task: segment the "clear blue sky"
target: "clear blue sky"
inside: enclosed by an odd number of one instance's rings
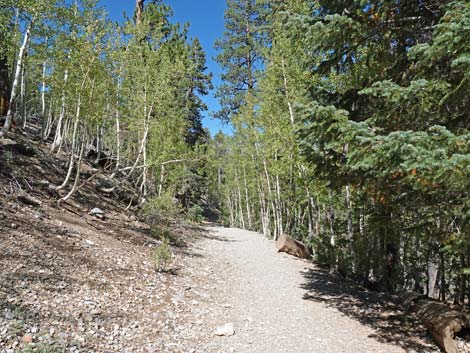
[[[181,23],[190,22],[189,37],[198,37],[206,52],[208,71],[213,73],[213,80],[214,86],[218,86],[220,82],[220,67],[212,60],[216,53],[213,47],[215,40],[221,37],[224,30],[224,13],[226,6],[226,0],[165,0],[164,2],[173,9],[174,15],[172,21]],[[129,18],[133,16],[135,4],[135,0],[99,0],[100,5],[106,9],[111,19],[115,21],[122,21],[124,11]],[[209,108],[209,112],[204,112],[204,126],[210,129],[212,136],[220,130],[229,134],[231,130],[230,126],[224,125],[217,120],[209,117],[210,113],[217,110],[219,106],[216,100],[213,96],[215,92],[211,92],[209,95],[203,98]]]

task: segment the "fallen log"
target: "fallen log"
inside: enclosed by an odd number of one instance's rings
[[[312,252],[310,248],[301,242],[283,233],[276,241],[276,247],[278,250],[278,252],[285,252],[291,255],[301,258],[306,259],[310,259]]]
[[[422,295],[412,292],[408,292],[401,295],[402,303],[404,309],[410,312],[414,312],[423,325],[429,330],[436,342],[443,351],[447,353],[459,353],[459,350],[454,339],[455,335],[460,332],[463,328],[470,328],[470,318],[463,313],[452,309],[443,303],[431,300]]]

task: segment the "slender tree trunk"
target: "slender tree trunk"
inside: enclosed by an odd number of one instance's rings
[[[0,132],[0,137],[2,137],[10,130],[12,122],[13,116],[13,109],[16,97],[24,58],[26,50],[28,46],[30,38],[32,22],[27,25],[22,44],[19,51],[13,83],[10,96],[10,100],[8,109],[7,114],[3,128]]]
[[[353,219],[353,215],[351,199],[350,186],[346,184],[345,191],[345,198],[347,213],[347,223],[348,241],[348,245],[349,255],[351,259],[352,273],[354,274],[356,271],[356,256],[354,248],[354,242]]]
[[[59,155],[64,145],[66,146],[67,144],[67,137],[69,136],[69,132],[72,119],[66,118],[64,123],[62,124],[63,126],[61,133],[61,137],[59,141],[57,146],[57,150],[56,155]]]
[[[98,164],[101,160],[102,144],[103,126],[102,124],[101,126],[97,127],[96,142],[96,147],[95,145],[96,153],[96,157],[94,161],[93,160],[94,164]]]
[[[281,189],[280,185],[279,176],[280,175],[276,174],[276,210],[278,226],[278,234],[279,236],[284,233],[283,224],[282,206],[281,195]]]
[[[269,218],[267,210],[266,198],[260,181],[261,180],[263,179],[263,175],[260,175],[260,177],[258,180],[257,184],[259,200],[260,208],[260,215],[262,226],[263,235],[267,237],[268,235],[269,237]]]
[[[43,132],[42,136],[42,140],[45,141],[47,141],[50,135],[52,130],[53,118],[53,114],[52,110],[53,100],[51,97],[50,100],[48,111],[47,118]]]
[[[115,117],[116,135],[116,165],[115,170],[112,176],[114,177],[115,173],[119,170],[121,161],[121,156],[120,152],[121,148],[120,125],[120,97],[121,79],[121,75],[119,75],[118,78],[117,86],[116,105]]]
[[[45,96],[46,86],[46,79],[47,63],[47,59],[44,59],[42,66],[42,74],[41,93],[41,115],[42,119],[46,118],[45,114],[46,110],[46,100]],[[46,42],[46,48],[47,50],[47,45],[48,39],[47,36],[45,40]]]
[[[232,199],[230,196],[229,192],[227,195],[227,202],[229,210],[230,218],[230,227],[234,227],[235,223],[234,213]]]
[[[445,267],[445,259],[444,254],[442,251],[439,253],[440,259],[440,297],[441,301],[446,302],[446,286]]]
[[[289,112],[291,123],[293,126],[295,123],[295,119],[293,106],[291,101],[289,92],[288,83],[284,59],[281,59],[283,80],[285,94],[289,111]]]
[[[148,172],[147,159],[147,145],[145,142],[143,152],[143,175],[142,179],[143,179],[141,187],[142,204],[144,202],[145,202],[147,195],[147,181],[148,175],[147,177]]]
[[[21,112],[21,116],[22,128],[25,129],[27,121],[27,117],[26,96],[26,76],[25,62],[24,60],[21,70],[21,75],[20,96],[20,105],[19,109]]]
[[[135,16],[136,24],[137,25],[139,25],[141,23],[145,0],[136,0]]]
[[[158,197],[161,197],[163,188],[165,172],[165,165],[162,164],[161,166],[160,177],[158,188]]]
[[[76,191],[77,190],[80,178],[81,171],[81,167],[85,143],[82,140],[81,144],[78,161],[77,160],[77,165],[76,176],[72,188],[68,194],[62,198],[58,200],[58,203],[59,207],[62,202],[66,202],[69,198],[73,196],[73,195]]]
[[[438,255],[434,255],[429,258],[427,266],[428,277],[427,286],[427,294],[430,298],[437,299],[439,298],[436,294],[436,285],[438,277],[439,267],[439,259]]]
[[[460,263],[461,273],[459,277],[460,282],[459,285],[459,299],[458,297],[459,304],[464,305],[465,301],[466,289],[467,275],[462,271],[466,268],[465,255],[461,253],[460,258]]]
[[[56,129],[54,140],[51,146],[51,152],[53,152],[62,142],[62,127],[66,112],[66,106],[65,87],[62,91],[61,104],[61,110],[57,124]],[[68,78],[68,70],[66,69],[64,73],[64,86],[68,85],[67,84]]]
[[[146,147],[148,134],[149,130],[149,120],[153,110],[153,105],[152,105],[149,110],[148,114],[144,119],[144,131],[142,139],[140,145],[139,151],[135,161],[126,178],[128,178],[132,175],[136,168],[140,159],[143,154]]]
[[[70,157],[68,171],[66,176],[63,182],[60,186],[56,187],[56,190],[60,190],[64,188],[67,184],[72,173],[73,167],[74,166],[75,146],[77,135],[78,126],[80,113],[81,102],[81,98],[79,94],[77,104],[77,108],[75,120],[73,129],[72,140],[72,144],[70,153]]]
[[[241,225],[242,229],[246,229],[244,217],[242,201],[240,184],[238,175],[237,171],[235,171],[237,187],[238,196],[239,212]]]
[[[252,218],[250,206],[250,200],[248,190],[246,173],[246,169],[245,164],[243,164],[244,188],[245,194],[246,208],[248,224],[248,229],[252,230]]]
[[[333,198],[332,191],[328,189],[329,205],[329,214],[330,236],[330,242],[333,260],[331,266],[330,271],[333,272],[337,272],[338,268],[338,258],[336,250],[336,237],[334,228],[335,218],[335,212],[333,202]]]
[[[266,160],[263,160],[263,163],[266,180],[267,182],[268,196],[270,203],[271,208],[273,213],[273,217],[276,217],[276,209],[274,205],[273,197],[272,192],[270,178],[267,168],[267,165]],[[275,228],[272,235],[273,239],[276,240],[278,235],[276,222],[274,222]]]

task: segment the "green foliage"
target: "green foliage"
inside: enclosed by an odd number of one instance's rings
[[[261,54],[263,46],[266,42],[265,24],[265,8],[260,2],[253,0],[228,0],[225,16],[225,27],[226,29],[222,38],[216,41],[215,46],[220,53],[216,56],[216,61],[220,64],[224,71],[221,77],[223,82],[219,87],[216,95],[221,103],[221,107],[220,111],[216,113],[216,117],[228,121],[246,104],[245,93],[254,89],[256,85],[258,68],[262,62],[263,58]]]
[[[33,344],[29,345],[25,348],[24,349],[15,351],[15,352],[22,353],[62,353],[66,351],[65,348],[61,347],[57,345],[44,343],[39,343],[41,344]]]
[[[165,193],[158,197],[154,197],[148,200],[144,205],[142,210],[142,214],[146,222],[150,225],[154,226],[158,225],[161,221],[177,217],[181,211],[181,210],[171,193]]]
[[[231,225],[256,229],[274,237],[282,231],[296,235],[315,245],[317,260],[348,276],[363,282],[378,282],[383,288],[423,290],[426,286],[428,264],[442,249],[440,262],[441,280],[447,278],[451,283],[437,283],[442,299],[448,291],[457,292],[462,290],[460,282],[470,261],[467,255],[470,236],[468,199],[470,160],[469,95],[469,41],[470,5],[467,1],[381,2],[362,1],[354,2],[293,0],[285,2],[274,2],[267,7],[268,44],[262,50],[263,71],[257,74],[257,86],[250,92],[243,92],[243,105],[232,114],[235,136],[211,141],[220,153],[214,153],[213,177],[222,175],[222,183],[217,183],[217,191]],[[236,23],[239,15],[229,12],[226,26]],[[221,57],[234,55],[230,50],[223,48]]]
[[[193,222],[198,223],[202,222],[203,220],[203,214],[202,216],[203,211],[202,207],[196,204],[194,204],[194,205],[190,207],[185,216],[186,218],[187,219]]]
[[[207,73],[205,53],[198,39],[188,39],[188,26],[171,22],[172,9],[158,1],[145,3],[140,24],[130,19],[124,24],[112,23],[96,0],[60,1],[0,0],[2,4],[0,34],[2,45],[0,49],[0,95],[8,97],[7,90],[11,89],[11,72],[26,28],[31,27],[31,38],[25,52],[24,75],[20,79],[26,89],[19,93],[13,108],[16,117],[23,119],[29,118],[29,113],[42,118],[44,139],[52,133],[54,142],[51,148],[68,151],[79,138],[87,142],[87,151],[93,145],[104,154],[110,154],[106,171],[118,179],[123,178],[134,185],[139,205],[159,193],[168,199],[178,196],[182,207],[187,209],[203,191],[205,182],[203,153],[209,134],[202,128],[202,112],[207,109],[201,98],[212,88],[211,75]],[[163,201],[158,205],[161,214],[156,217],[170,217],[180,211],[172,209],[173,201],[165,205]],[[74,121],[78,122],[77,134],[73,133]]]
[[[173,257],[170,247],[168,238],[164,238],[161,243],[153,252],[152,256],[152,260],[158,272],[164,272],[168,271],[169,267],[171,264]]]

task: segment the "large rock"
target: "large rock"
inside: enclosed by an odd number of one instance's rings
[[[276,241],[276,247],[278,250],[278,252],[285,252],[291,255],[301,258],[306,259],[310,259],[312,253],[310,249],[306,245],[299,241],[283,233]]]
[[[101,209],[97,207],[96,207],[91,210],[90,210],[89,214],[103,220],[105,219],[105,212]]]

